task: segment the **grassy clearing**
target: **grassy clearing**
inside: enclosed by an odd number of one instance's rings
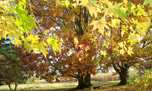
[[[48,83],[44,80],[35,79],[38,80],[37,83],[32,83],[32,79],[34,78],[32,78],[30,79],[26,82],[28,84],[20,84],[18,85],[18,89],[19,91],[28,90],[33,90],[38,91],[36,90],[45,91],[64,91],[69,89],[76,88],[78,83],[76,82],[62,82]],[[113,86],[119,83],[119,77],[118,75],[114,76],[113,77],[111,73],[99,73],[93,76],[92,74],[91,78],[93,87],[102,87],[100,86],[104,87],[102,89],[98,88],[94,90],[101,91],[101,90],[104,91],[119,91],[118,88],[119,89],[127,88],[127,86]],[[4,86],[0,86],[0,91],[9,90],[8,86],[6,85],[2,85]],[[79,90],[82,91],[89,91],[87,90]],[[12,88],[14,88],[14,85],[12,85]],[[116,89],[117,90],[112,90],[112,89]],[[123,90],[119,90],[121,91],[125,91]],[[69,91],[71,91],[70,89]],[[38,82],[39,81],[41,82]]]
[[[68,89],[72,88],[76,88],[76,87],[78,83],[76,82],[60,82],[56,83],[37,83],[33,84],[35,83],[29,84],[19,84],[18,86],[18,90],[22,91],[23,90],[49,90],[58,89],[62,89],[67,88]],[[119,81],[106,81],[102,82],[96,81],[92,81],[92,85],[95,86],[102,86],[113,85],[119,83]],[[2,86],[0,86],[0,90],[3,90],[1,91],[5,90],[9,90],[8,86],[6,85]],[[14,87],[14,85],[11,86]]]

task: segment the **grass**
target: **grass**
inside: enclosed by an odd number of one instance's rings
[[[58,82],[54,83],[37,83],[33,84],[35,83],[29,84],[19,84],[18,86],[18,90],[22,91],[25,90],[47,90],[62,89],[66,89],[64,88],[71,89],[69,88],[73,89],[71,88],[76,88],[76,87],[78,83],[76,82]],[[119,83],[119,81],[106,81],[102,82],[98,81],[92,81],[92,85],[95,86],[102,86],[113,85]],[[3,90],[1,91],[5,90],[9,90],[8,86],[6,85],[2,85],[4,86],[0,86],[0,90]],[[11,86],[14,87],[14,85]]]
[[[49,90],[49,91],[52,90],[52,91],[63,91],[64,88],[66,91],[68,89],[76,88],[78,83],[77,82],[55,82],[55,83],[48,83],[44,81],[45,82],[31,83],[32,82],[32,80],[29,80],[29,82],[27,84],[20,84],[18,85],[18,88],[17,88],[19,91],[23,91],[23,90],[35,90],[35,91],[40,90],[40,91],[48,91]],[[111,91],[111,89],[117,89],[117,90],[112,90],[112,91],[117,91],[118,90],[119,91],[118,89],[123,89],[123,88],[127,88],[127,86],[113,86],[119,83],[119,76],[117,75],[116,76],[112,76],[112,74],[111,73],[100,73],[95,75],[94,77],[93,75],[91,77],[92,82],[91,83],[92,83],[93,87],[101,87],[101,86],[105,88],[102,88],[102,91]],[[7,85],[0,86],[0,91],[9,90],[8,86]],[[98,91],[98,89],[99,89],[99,91],[101,91],[101,89],[98,88],[97,91]],[[12,85],[12,88],[14,88],[14,85]],[[88,91],[87,89],[86,91]],[[57,89],[59,89],[57,90]],[[105,89],[103,90],[103,89]],[[32,78],[31,79],[32,79]],[[41,81],[41,80],[40,80]],[[70,91],[71,91],[71,90]],[[81,90],[82,91],[82,90]],[[85,91],[85,90],[84,90]],[[121,90],[120,91],[121,91]]]

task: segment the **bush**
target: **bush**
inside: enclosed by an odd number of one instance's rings
[[[134,80],[132,79],[130,79],[130,81],[128,85],[128,86],[130,89],[131,90],[136,91],[140,90],[138,91],[151,91],[152,89],[152,69],[150,70],[148,70],[142,75],[141,76],[137,75]]]

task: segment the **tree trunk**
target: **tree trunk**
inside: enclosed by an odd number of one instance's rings
[[[15,82],[15,90],[13,91],[17,91],[17,88],[18,84],[19,83]]]
[[[120,81],[121,82],[117,85],[126,85],[127,83],[127,77],[129,66],[126,64],[122,66],[121,66],[118,64],[113,64],[113,66],[116,72],[119,73]],[[117,66],[116,67],[116,65],[117,65]]]
[[[92,86],[91,81],[91,74],[87,73],[86,77],[84,77],[84,83],[86,87]]]
[[[10,89],[10,91],[12,91],[11,85],[9,83],[8,85]]]
[[[85,88],[85,85],[83,80],[83,76],[78,76],[78,84],[77,88],[80,89]]]
[[[119,71],[120,81],[119,85],[126,85],[127,83],[127,72],[128,74],[127,70],[125,70],[123,69],[122,71],[122,68],[120,73]]]

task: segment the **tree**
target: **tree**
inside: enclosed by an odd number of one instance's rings
[[[61,46],[61,50],[55,54],[53,53],[51,47],[48,51],[47,59],[46,60],[43,56],[40,56],[44,58],[37,59],[40,60],[44,60],[48,66],[46,66],[47,68],[50,64],[53,70],[53,67],[58,70],[60,69],[62,74],[63,75],[75,77],[79,79],[80,83],[88,85],[88,86],[91,85],[90,81],[86,80],[83,81],[83,78],[90,79],[90,73],[96,74],[95,73],[95,69],[96,67],[94,62],[92,58],[97,52],[97,47],[98,40],[94,39],[92,39],[94,35],[95,37],[96,35],[97,31],[91,32],[89,29],[89,22],[92,20],[87,9],[80,6],[76,8],[72,6],[68,7],[62,6],[56,6],[56,2],[55,1],[51,1],[51,3],[48,3],[44,1],[31,1],[32,9],[36,18],[37,17],[38,20],[41,20],[40,25],[41,27],[42,25],[45,30],[46,28],[46,35],[52,34],[53,35],[57,35],[60,42],[62,42]],[[56,31],[53,31],[47,30],[51,27],[56,27]],[[49,59],[50,56],[52,56],[52,60]],[[45,65],[45,63],[44,62],[40,63]],[[50,23],[51,20],[54,23]],[[60,67],[65,67],[61,69],[60,68]],[[73,67],[72,71],[70,68]],[[55,64],[59,66],[54,66]],[[55,7],[56,8],[51,8],[51,7]],[[68,72],[68,70],[71,70],[71,71]],[[35,59],[33,59],[34,63]],[[51,63],[50,61],[52,61],[52,65]],[[82,85],[82,87],[86,87],[84,86]],[[68,66],[68,67],[65,66],[69,65]],[[64,13],[65,15],[62,14]],[[42,68],[44,67],[43,65]]]
[[[120,7],[121,7],[125,8],[128,15],[126,15],[127,19],[128,19],[128,23],[124,21],[121,20],[123,19],[119,16],[121,18],[117,18],[111,21],[112,25],[109,22],[110,29],[109,37],[105,35],[105,39],[108,40],[106,44],[106,41],[103,45],[103,50],[105,51],[101,51],[101,54],[105,56],[104,60],[101,61],[107,61],[107,64],[108,66],[112,64],[115,70],[119,73],[120,79],[121,80],[119,84],[122,85],[126,85],[127,83],[127,75],[129,67],[133,66],[136,63],[143,64],[144,62],[145,61],[141,60],[144,56],[145,52],[142,46],[143,44],[144,46],[144,42],[142,42],[147,36],[146,37],[146,33],[149,29],[151,21],[150,23],[150,19],[151,20],[148,14],[150,13],[148,11],[148,13],[144,11],[146,9],[142,8],[140,9],[141,11],[138,11],[140,5],[137,5],[137,4],[141,2],[137,2],[131,1],[133,2],[127,2],[127,0],[123,4],[119,3]],[[143,23],[143,27],[142,29],[140,23]],[[143,12],[142,15],[142,17],[140,17],[141,12]],[[136,5],[139,7],[133,6],[135,5]],[[145,21],[140,21],[144,19]],[[143,31],[144,27],[146,29]],[[135,11],[134,10],[132,10],[134,7]],[[134,12],[136,11],[138,12],[136,13]],[[136,23],[134,21],[135,19]],[[116,3],[115,5],[117,6]],[[100,62],[103,63],[105,62]],[[138,13],[140,12],[140,14]],[[141,27],[141,31],[140,29]],[[103,41],[105,41],[104,39]]]
[[[8,39],[10,38],[2,38],[1,42],[0,43],[0,50],[1,48],[0,53],[0,78],[1,82],[2,82],[8,85],[10,89],[11,90],[12,90],[11,85],[13,83],[15,83],[15,88],[14,90],[16,91],[17,89],[17,87],[19,80],[23,80],[24,75],[23,77],[22,63],[20,62],[18,53],[14,50],[13,45],[12,45],[10,40]]]

